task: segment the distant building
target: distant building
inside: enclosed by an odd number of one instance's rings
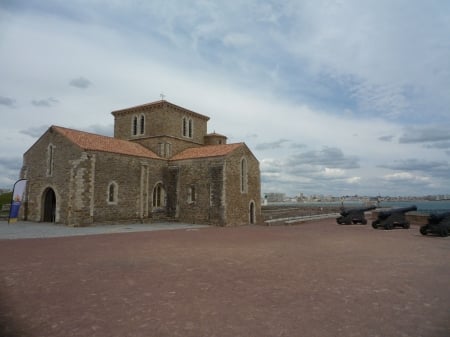
[[[260,216],[260,178],[259,163],[245,143],[227,144],[227,137],[216,133],[207,134],[207,117],[164,100],[112,112],[115,119],[113,138],[52,125],[24,155],[21,177],[28,179],[24,217],[32,221],[55,222],[73,226],[84,226],[99,222],[135,221],[148,222],[165,220],[218,225],[238,225],[256,223]]]
[[[265,193],[264,195],[264,199],[268,202],[282,202],[284,201],[286,197],[284,193]]]

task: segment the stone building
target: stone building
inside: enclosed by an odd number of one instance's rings
[[[127,221],[151,222],[156,221],[174,221],[220,225],[239,225],[257,223],[260,216],[260,179],[259,162],[244,143],[227,144],[227,137],[216,133],[207,134],[208,117],[173,104],[164,100],[112,112],[115,119],[114,128],[114,138],[56,126],[51,126],[24,155],[21,177],[28,179],[23,218],[33,221],[54,222],[74,226],[84,226],[96,223]]]

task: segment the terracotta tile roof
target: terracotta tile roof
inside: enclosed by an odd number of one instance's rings
[[[148,158],[161,159],[155,153],[139,144],[128,141],[81,131],[56,126],[52,126],[50,129],[59,133],[84,150],[107,152],[142,157]]]
[[[211,157],[215,157],[224,156],[232,152],[236,149],[243,145],[245,143],[236,143],[232,144],[212,145],[194,148],[190,148],[185,150],[170,158],[170,160],[180,160],[202,158]]]

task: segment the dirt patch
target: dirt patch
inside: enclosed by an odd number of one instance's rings
[[[369,225],[338,226],[334,218],[295,226],[268,227],[259,226],[131,233],[59,238],[0,241],[0,277],[1,283],[0,336],[184,336],[423,336],[443,337],[450,335],[450,269],[448,263],[450,252],[450,238],[421,236],[417,227],[389,231],[372,229]]]

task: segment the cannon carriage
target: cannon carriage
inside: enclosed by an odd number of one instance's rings
[[[443,213],[439,213],[431,214],[428,218],[427,224],[420,227],[420,232],[422,235],[426,235],[430,233],[438,235],[442,237],[447,237],[450,232],[450,212],[445,212]]]
[[[367,224],[367,222],[364,212],[376,209],[376,206],[368,206],[370,207],[352,208],[342,208],[340,213],[341,217],[336,218],[337,223],[342,225],[343,224],[347,225],[360,223],[363,224]]]
[[[396,227],[401,227],[407,230],[410,226],[410,222],[406,219],[405,213],[412,211],[416,211],[417,208],[414,204],[413,206],[400,208],[394,208],[384,211],[379,211],[377,219],[372,222],[372,227],[375,229],[379,228],[379,227],[390,230]]]

